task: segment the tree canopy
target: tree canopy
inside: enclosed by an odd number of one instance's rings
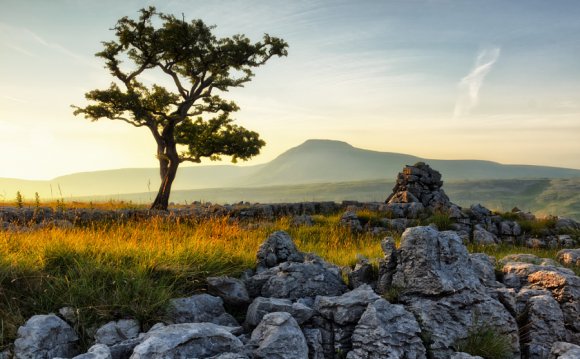
[[[185,21],[174,16],[157,12],[154,6],[141,10],[137,21],[123,16],[114,27],[116,40],[103,42],[103,50],[95,55],[105,60],[106,67],[115,79],[106,90],[97,89],[84,94],[89,103],[86,107],[73,106],[75,115],[81,114],[91,120],[107,119],[122,121],[137,127],[148,127],[156,142],[162,183],[152,209],[167,209],[169,194],[179,164],[186,161],[199,163],[203,157],[216,161],[223,156],[231,156],[233,163],[239,159],[246,160],[258,154],[264,143],[257,133],[234,124],[230,115],[240,109],[235,103],[219,96],[233,87],[241,87],[252,79],[255,69],[274,57],[286,56],[288,45],[284,40],[265,34],[261,41],[255,42],[240,34],[224,38],[217,38],[212,32],[214,27],[206,25],[202,20]],[[145,73],[159,73],[170,79],[173,88],[169,89],[157,84],[147,86],[143,80]],[[157,29],[153,22],[161,19],[161,24]]]

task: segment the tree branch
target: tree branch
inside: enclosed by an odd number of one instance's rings
[[[174,82],[177,87],[179,92],[184,99],[188,99],[189,93],[182,85],[180,80],[176,73],[172,70],[171,69],[172,64],[167,63],[166,66],[159,64],[160,68],[167,74],[168,74],[173,78]]]
[[[148,125],[147,122],[143,123],[133,121],[123,117],[117,116],[115,117],[111,117],[111,119],[118,120],[128,123],[136,127],[142,127]]]
[[[182,163],[187,161],[188,162],[200,163],[201,161],[200,157],[194,157],[188,156],[190,157],[184,157],[180,156],[179,158],[179,162]]]

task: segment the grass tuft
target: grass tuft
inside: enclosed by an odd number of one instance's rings
[[[509,359],[513,355],[509,338],[499,332],[494,328],[486,326],[476,326],[469,331],[467,338],[456,343],[455,348],[457,352],[464,352],[476,356],[480,356],[486,359]]]

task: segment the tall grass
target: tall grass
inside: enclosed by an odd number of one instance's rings
[[[14,339],[17,328],[31,315],[53,312],[66,305],[76,309],[78,314],[76,328],[84,339],[85,346],[90,344],[87,335],[98,324],[117,318],[135,318],[140,320],[145,328],[163,319],[163,308],[170,298],[189,295],[204,289],[206,276],[239,275],[242,271],[255,265],[255,254],[260,244],[275,230],[286,230],[291,234],[300,250],[317,253],[327,260],[340,265],[353,265],[357,253],[373,258],[381,255],[379,240],[371,235],[355,235],[338,224],[338,216],[330,217],[317,216],[315,226],[292,227],[289,219],[248,224],[221,218],[202,221],[172,221],[160,218],[122,224],[96,224],[83,228],[64,229],[47,227],[28,232],[0,232],[0,348],[7,345]]]
[[[377,236],[367,233],[354,233],[339,224],[340,215],[324,216],[313,216],[314,226],[293,226],[290,218],[284,218],[271,222],[238,222],[224,217],[205,220],[182,220],[153,217],[146,220],[123,223],[94,223],[88,226],[68,229],[47,226],[35,230],[19,232],[0,231],[0,350],[14,340],[17,328],[32,315],[53,312],[64,306],[74,307],[78,317],[74,323],[86,346],[90,344],[88,334],[105,321],[123,318],[135,318],[140,320],[144,330],[163,318],[165,305],[169,299],[189,295],[205,289],[205,277],[224,275],[236,276],[255,265],[255,254],[259,246],[274,230],[288,231],[301,251],[316,253],[326,260],[341,266],[355,264],[358,253],[374,262],[383,256],[380,246],[381,235]],[[557,249],[545,250],[503,245],[494,247],[469,245],[470,252],[484,252],[499,259],[508,254],[527,253],[555,259]],[[363,212],[362,217],[369,221],[379,221],[374,214]]]

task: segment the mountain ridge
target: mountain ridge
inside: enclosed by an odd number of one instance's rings
[[[394,180],[398,172],[406,165],[410,165],[419,161],[424,161],[443,174],[443,180],[526,179],[537,178],[571,178],[580,177],[580,170],[559,167],[528,165],[508,165],[486,160],[450,160],[428,159],[406,154],[368,150],[355,147],[343,141],[311,139],[286,151],[268,163],[248,166],[222,165],[180,167],[172,190],[190,190],[206,188],[253,187],[318,183],[364,181],[381,179]],[[156,191],[160,183],[158,168],[122,168],[107,170],[75,173],[57,177],[47,181],[41,181],[0,178],[0,195],[5,201],[12,199],[17,191],[21,191],[26,197],[32,198],[37,191],[42,198],[56,199],[92,195],[110,195]]]

